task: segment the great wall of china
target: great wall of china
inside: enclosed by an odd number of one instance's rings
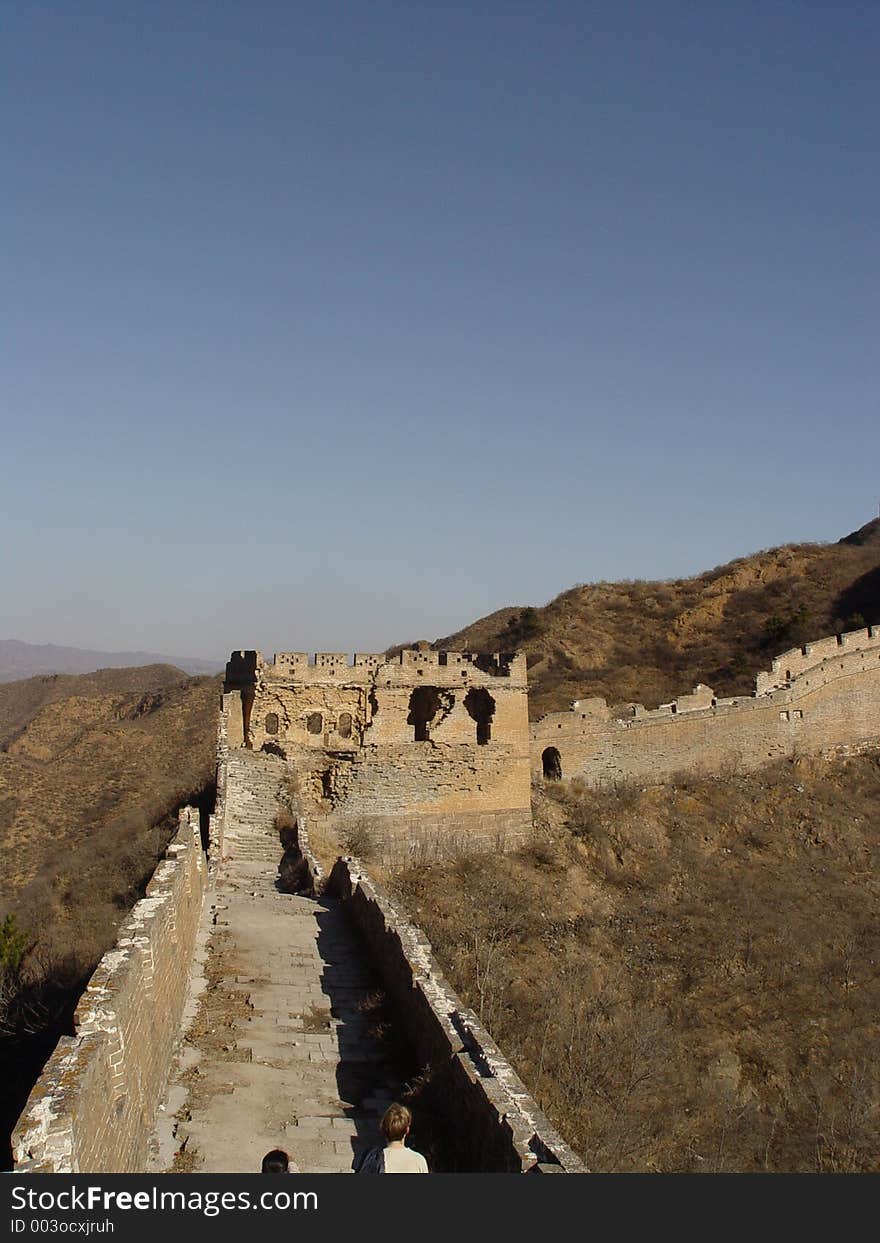
[[[678,773],[715,772],[738,768],[748,770],[796,753],[816,753],[880,739],[880,626],[830,637],[786,652],[773,660],[771,670],[757,674],[754,695],[718,699],[707,685],[650,712],[639,705],[630,706],[625,717],[614,715],[603,699],[589,699],[575,703],[568,712],[551,713],[532,725],[532,772],[546,776],[579,777],[591,786],[616,781],[663,782]]]
[[[584,700],[528,726],[525,658],[413,650],[395,657],[280,654],[268,665],[257,652],[235,652],[227,668],[219,731],[217,798],[205,856],[196,810],[186,808],[166,856],[94,974],[75,1012],[75,1035],[61,1039],[28,1100],[13,1137],[16,1165],[35,1172],[94,1172],[187,1169],[208,1172],[257,1170],[261,1153],[278,1144],[290,1149],[304,1172],[342,1172],[376,1136],[377,1118],[405,1083],[416,1083],[433,1129],[418,1140],[432,1152],[436,1169],[575,1173],[585,1168],[552,1127],[475,1017],[445,981],[424,938],[352,854],[339,858],[327,877],[310,849],[308,825],[366,837],[383,862],[416,864],[446,853],[515,848],[531,831],[530,781],[577,778],[594,785],[623,780],[665,781],[681,773],[755,767],[795,753],[828,753],[880,742],[880,627],[822,640],[783,654],[757,680],[754,696],[719,700],[707,686],[651,712],[638,705],[614,714],[603,700]],[[294,788],[297,817],[290,841],[281,841],[275,817]],[[299,859],[297,891],[284,882],[284,859]],[[385,998],[381,1024],[369,1019],[377,995]]]

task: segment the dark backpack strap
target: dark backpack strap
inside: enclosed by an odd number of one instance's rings
[[[384,1148],[380,1147],[372,1147],[364,1152],[357,1163],[354,1168],[354,1172],[360,1174],[367,1174],[384,1173]]]

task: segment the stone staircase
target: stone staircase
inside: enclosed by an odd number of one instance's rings
[[[378,1119],[401,1089],[401,1066],[396,1062],[394,1033],[377,1022],[376,1005],[379,991],[360,942],[338,902],[286,893],[278,886],[278,868],[283,852],[275,822],[284,762],[272,756],[236,750],[228,760],[223,858],[210,902],[205,987],[169,1097],[168,1111],[177,1114],[171,1140],[157,1141],[156,1169],[189,1169],[199,1172],[255,1172],[268,1149],[285,1148],[303,1173],[350,1171],[354,1156],[378,1140]]]
[[[232,752],[227,763],[226,800],[223,857],[265,863],[268,877],[273,863],[276,867],[281,853],[278,834],[274,827],[275,817],[281,808],[280,789],[286,770],[283,760],[274,756],[242,750]]]

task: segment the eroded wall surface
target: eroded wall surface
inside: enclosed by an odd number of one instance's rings
[[[206,866],[201,844],[198,811],[190,807],[181,812],[179,829],[147,887],[146,896],[133,907],[114,948],[102,957],[75,1011],[76,1036],[61,1038],[30,1096],[12,1136],[15,1164],[30,1163],[29,1172],[138,1172],[143,1170],[156,1111],[165,1089],[172,1054],[181,1023],[206,883]]]
[[[494,849],[520,844],[531,827],[528,708],[525,660],[523,654],[482,656],[405,649],[396,657],[356,654],[352,664],[344,654],[279,653],[270,664],[257,652],[235,652],[228,666],[224,702],[229,747],[241,746],[282,754],[295,774],[306,813],[343,826],[358,823],[368,826],[372,842],[390,862],[415,849],[441,854],[462,845]]]
[[[604,700],[591,699],[575,703],[570,711],[550,714],[532,725],[532,769],[537,776],[566,779],[576,777],[594,786],[621,780],[664,781],[678,773],[716,772],[728,766],[750,769],[798,753],[816,753],[880,740],[880,627],[870,627],[788,651],[774,660],[770,671],[758,675],[754,696],[717,699],[710,687],[698,686],[693,693],[650,712],[635,704],[628,719],[615,719]]]

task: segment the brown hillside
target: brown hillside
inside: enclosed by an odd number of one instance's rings
[[[820,760],[787,761],[756,774],[692,780],[676,785],[595,792],[560,786],[536,795],[537,840],[525,851],[415,869],[396,880],[397,892],[432,941],[445,973],[482,1017],[539,1102],[595,1172],[876,1171],[880,1166],[880,974],[880,817],[880,753],[827,763]]]
[[[169,665],[153,665],[137,668],[105,669],[86,675],[44,675],[0,684],[0,750],[5,750],[10,740],[28,725],[40,708],[72,696],[140,694],[180,683],[186,676],[181,670]]]
[[[533,719],[568,706],[577,697],[604,696],[612,705],[638,701],[652,708],[704,681],[723,695],[751,693],[755,675],[781,650],[834,632],[880,621],[880,518],[836,544],[788,545],[747,556],[689,579],[585,584],[567,590],[542,608],[504,608],[433,644],[436,649],[525,650],[529,659],[530,709]]]
[[[119,923],[143,890],[174,829],[178,806],[197,799],[207,808],[213,794],[219,678],[189,677],[171,666],[113,669],[83,676],[46,676],[0,685],[0,920],[11,914],[25,935],[28,951],[18,969],[0,976],[0,1156],[7,1134],[42,1063],[67,1021],[76,999],[102,953],[112,945]]]
[[[116,833],[117,822],[134,817],[145,826],[153,824],[189,793],[198,792],[211,777],[218,692],[217,678],[190,678],[169,666],[152,666],[139,670],[108,670],[92,675],[36,678],[0,686],[0,839],[5,863],[0,880],[0,902],[22,901],[24,886],[47,871],[87,842],[91,853],[104,833]]]

